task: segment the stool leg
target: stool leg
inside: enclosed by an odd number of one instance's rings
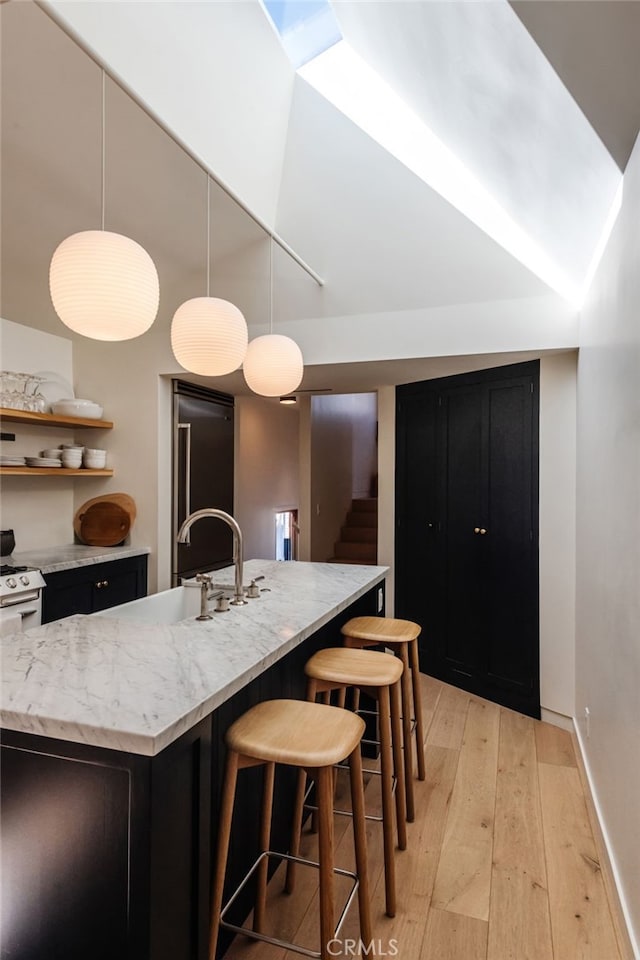
[[[354,840],[356,870],[359,880],[358,896],[359,900],[360,934],[363,944],[367,945],[371,943],[372,937],[366,835],[364,794],[361,753],[359,744],[349,758],[352,806],[353,816],[352,821]]]
[[[304,796],[306,788],[307,776],[305,769],[299,769],[297,777],[297,782],[296,795],[294,803],[294,807],[290,848],[289,852],[291,856],[299,856],[300,852],[300,842],[302,827]],[[284,888],[286,893],[291,894],[293,891],[295,883],[295,869],[297,865],[289,860],[287,864],[285,884]]]
[[[306,699],[311,702],[315,702],[318,696],[317,681],[313,678],[308,678]],[[317,810],[312,810],[309,829],[312,834],[316,834],[318,832],[317,821]],[[317,805],[317,784],[314,789],[316,800],[316,807]],[[328,702],[325,696],[324,703]]]
[[[413,780],[413,767],[411,733],[411,693],[407,644],[403,642],[400,646],[399,652],[403,665],[403,672],[401,678],[402,719],[406,794],[407,800],[407,821],[413,822],[415,818],[415,810]]]
[[[264,768],[263,795],[259,843],[261,852],[268,850],[270,846],[271,827],[275,770],[275,763],[267,763]],[[266,903],[266,894],[268,871],[268,858],[264,857],[257,870],[257,881],[256,900],[254,909],[253,928],[255,932],[263,932]]]
[[[225,776],[220,810],[216,865],[212,888],[210,941],[209,946],[209,960],[215,960],[219,930],[219,926],[231,828],[236,787],[239,756],[233,751],[229,751],[227,758]]]
[[[424,781],[426,777],[424,749],[424,734],[421,695],[418,644],[417,638],[409,643],[410,651],[414,708],[414,715],[416,723],[416,747],[417,753],[418,775],[419,780]]]
[[[407,843],[406,820],[406,793],[403,761],[400,713],[401,708],[400,701],[399,682],[392,685],[390,689],[391,729],[394,771],[396,775],[396,814],[398,845],[400,850],[405,850]]]
[[[334,833],[333,810],[333,772],[331,767],[322,767],[317,770],[319,856],[320,920],[321,956],[322,960],[331,960],[331,942],[334,936],[335,897],[334,888]]]
[[[395,884],[395,872],[393,826],[392,767],[392,762],[389,687],[383,686],[378,689],[381,768],[382,802],[385,880],[386,912],[387,916],[394,917],[396,909]]]

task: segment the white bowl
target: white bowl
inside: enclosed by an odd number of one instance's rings
[[[68,468],[75,469],[79,469],[82,464],[82,456],[69,456],[63,453],[61,460],[64,466]]]
[[[49,458],[60,459],[62,452],[59,448],[52,448],[50,449],[42,450],[40,455],[44,458]]]
[[[62,451],[73,452],[82,455],[85,449],[84,447],[76,444],[62,444]]]
[[[102,452],[102,455],[94,454],[88,454],[85,452],[82,462],[84,467],[90,469],[104,469],[106,465],[106,452]]]
[[[81,417],[91,419],[101,419],[103,412],[103,407],[93,401],[82,399],[61,399],[51,403],[51,408],[54,415],[77,417]]]

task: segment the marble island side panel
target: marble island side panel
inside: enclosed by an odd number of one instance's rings
[[[251,560],[245,564],[245,581],[264,574],[262,586],[270,588],[258,598],[202,624],[192,619],[169,625],[118,619],[113,609],[107,615],[75,616],[3,639],[0,691],[0,721],[10,730],[151,757],[155,756],[386,577],[387,567]],[[233,581],[232,569],[215,572],[216,581]]]

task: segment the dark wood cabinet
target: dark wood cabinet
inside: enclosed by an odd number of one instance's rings
[[[431,675],[530,715],[539,717],[538,569],[538,400],[539,364],[535,362],[398,387],[397,395],[396,614],[421,623],[421,663]]]
[[[147,555],[131,557],[77,567],[67,570],[45,574],[46,587],[43,592],[42,622],[46,623],[78,613],[89,614],[115,606],[145,596],[147,592]]]
[[[224,736],[229,725],[253,704],[274,697],[303,697],[305,692],[304,662],[318,649],[340,643],[340,626],[353,616],[376,615],[378,593],[384,585],[375,586],[155,757],[146,757],[3,730],[1,791],[3,838],[1,849],[3,936],[0,956],[6,960],[207,960],[210,889],[225,757]],[[257,856],[261,770],[246,770],[239,775],[227,880],[229,894]],[[287,850],[295,771],[285,767],[276,778],[272,848]],[[252,890],[247,889],[237,903],[240,920],[250,911]],[[219,955],[223,954],[232,937],[227,932],[221,937]]]

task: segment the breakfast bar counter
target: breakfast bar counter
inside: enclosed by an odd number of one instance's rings
[[[91,960],[204,960],[207,953],[210,877],[224,759],[224,732],[237,716],[261,699],[304,696],[304,662],[315,650],[340,643],[340,626],[352,616],[383,613],[385,567],[253,560],[245,564],[245,583],[262,575],[260,597],[206,621],[149,622],[157,596],[159,607],[172,591],[91,616],[75,616],[3,639],[0,702],[2,722],[3,887],[4,947],[7,956],[20,960],[38,957]],[[229,883],[232,888],[252,860],[256,848],[260,771],[248,770],[241,779]],[[286,770],[277,787],[274,820],[274,844],[286,850],[293,783]],[[232,571],[215,571],[215,581],[232,582]],[[184,588],[198,598],[199,588]]]
[[[197,622],[194,617],[173,624],[118,617],[118,607],[90,616],[73,616],[5,639],[1,650],[0,718],[3,728],[149,756],[154,756],[311,635],[384,578],[387,568],[349,565],[251,560],[245,564],[245,581],[262,576],[260,598],[213,616],[211,621]],[[216,581],[234,580],[227,569],[215,572]],[[153,597],[137,602],[136,606],[153,603]]]

